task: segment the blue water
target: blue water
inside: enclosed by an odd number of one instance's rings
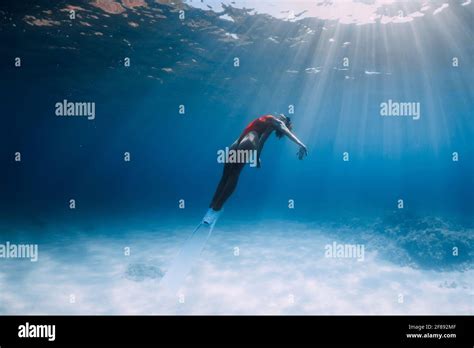
[[[36,7],[18,3],[0,11],[2,119],[0,157],[0,209],[2,240],[40,244],[40,262],[2,259],[0,313],[279,313],[283,314],[414,313],[472,313],[474,178],[473,68],[473,6],[450,2],[448,8],[433,16],[433,10],[443,3],[434,1],[425,16],[408,23],[349,25],[314,18],[286,21],[263,14],[252,15],[235,7],[226,10],[236,21],[220,20],[220,13],[187,7],[187,19],[181,22],[172,6],[153,4],[113,16],[81,0],[73,3],[85,9],[78,12],[90,27],[65,18],[63,2],[53,6],[44,0]],[[216,151],[230,145],[250,121],[264,113],[287,113],[292,104],[294,132],[307,146],[310,154],[302,162],[296,158],[297,145],[271,135],[262,153],[262,169],[246,167],[207,246],[185,284],[186,302],[160,298],[159,280],[208,207],[223,168],[216,160]],[[63,100],[96,102],[96,119],[56,117],[53,105]],[[366,245],[366,261],[324,259],[324,245],[334,242]],[[380,117],[380,103],[390,100],[421,103],[421,117]],[[49,26],[29,25],[24,18],[28,15],[60,23]],[[123,247],[133,244],[131,256],[123,256]],[[78,302],[66,306],[71,293],[78,295]],[[20,55],[23,67],[14,68],[12,61]],[[131,57],[131,67],[123,67],[124,57]],[[124,151],[131,153],[131,162],[123,161]],[[21,163],[13,161],[16,151],[21,152]],[[400,293],[406,294],[403,305],[396,301]],[[69,209],[69,199],[76,199],[76,209]],[[185,105],[185,115],[178,114],[179,105]],[[179,209],[178,200],[185,199],[185,209]],[[404,209],[397,208],[399,198],[404,200]],[[240,67],[233,66],[235,56],[240,59]],[[348,152],[350,161],[343,161],[343,152]],[[452,248],[458,247],[460,253],[453,257]],[[291,198],[296,208],[287,208]],[[342,66],[347,56],[350,67]],[[451,160],[455,151],[460,160]],[[454,68],[453,57],[460,63]]]

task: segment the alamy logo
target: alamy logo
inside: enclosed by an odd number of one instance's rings
[[[257,150],[252,150],[238,149],[240,150],[229,149],[229,147],[226,147],[225,150],[217,150],[217,163],[249,163],[250,166],[253,167],[257,166]]]
[[[18,337],[23,338],[48,338],[48,341],[55,341],[55,325],[41,325],[29,324],[29,322],[24,323],[26,324],[18,326]]]
[[[12,244],[8,241],[4,244],[0,244],[0,258],[6,258],[4,259],[13,258],[29,258],[31,262],[36,262],[38,259],[38,244]]]
[[[365,257],[365,248],[363,244],[341,244],[334,242],[331,244],[327,244],[325,247],[325,257],[330,258],[355,258],[359,261],[364,261]]]
[[[380,105],[380,115],[384,117],[389,116],[399,116],[412,117],[414,121],[419,119],[421,110],[419,102],[399,102],[393,101],[390,99],[386,102],[382,102]]]
[[[61,102],[57,102],[55,105],[55,112],[56,116],[80,116],[87,117],[90,121],[95,119],[95,102],[70,102],[65,99]]]

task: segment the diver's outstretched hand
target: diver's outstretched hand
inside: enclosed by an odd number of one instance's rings
[[[297,153],[298,159],[302,160],[306,155],[307,157],[308,152],[306,147],[305,145],[301,145]]]

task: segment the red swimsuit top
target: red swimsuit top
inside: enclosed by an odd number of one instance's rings
[[[249,132],[253,131],[257,133],[259,138],[268,130],[268,128],[273,126],[273,124],[270,120],[274,117],[271,115],[264,115],[250,122],[244,130],[239,138],[238,142],[240,142]]]

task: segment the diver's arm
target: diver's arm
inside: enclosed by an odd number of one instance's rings
[[[300,146],[300,148],[297,154],[297,155],[300,160],[304,158],[303,157],[307,155],[307,149],[305,145],[290,131],[283,121],[279,120],[275,118],[275,120],[274,118],[276,128],[283,133],[291,140],[295,143]]]
[[[277,129],[281,131],[283,133],[294,142],[298,145],[304,148],[306,148],[306,146],[289,130],[285,124],[285,123],[280,120],[275,119],[276,123]]]
[[[257,153],[257,168],[260,168],[260,157],[262,149],[264,144],[271,132],[267,132],[263,134],[259,140],[258,144]]]
[[[233,149],[237,148],[239,139],[237,139],[230,145],[229,149]]]

